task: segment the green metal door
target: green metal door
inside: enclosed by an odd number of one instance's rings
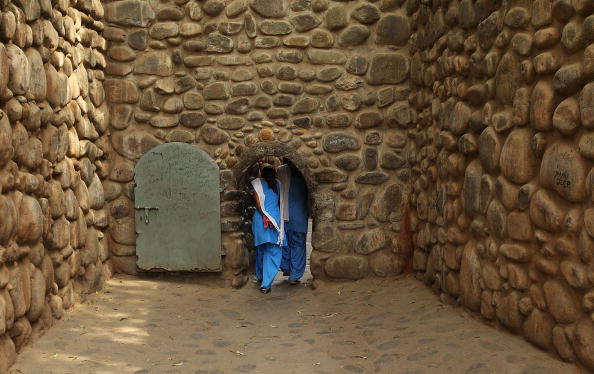
[[[204,151],[185,143],[167,143],[152,149],[140,159],[135,168],[135,212],[137,238],[136,242],[138,259],[137,267],[144,270],[159,269],[185,271],[221,271],[220,199],[219,192],[219,168]]]

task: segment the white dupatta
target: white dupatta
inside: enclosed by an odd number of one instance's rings
[[[291,175],[291,170],[289,166],[285,164],[278,167],[276,173],[277,171],[277,177],[280,183],[280,192],[279,190],[280,198],[281,210],[282,214],[281,217],[283,221],[288,222],[289,220],[289,194]]]
[[[284,238],[284,221],[282,218],[284,214],[283,202],[282,194],[279,193],[280,197],[280,214],[281,220],[280,224],[266,211],[265,206],[265,201],[266,197],[264,191],[263,192],[262,179],[258,177],[251,182],[258,197],[260,204],[261,209],[263,213],[271,222],[278,233],[278,238],[277,245],[282,245]],[[282,182],[281,184],[281,190],[282,188]]]

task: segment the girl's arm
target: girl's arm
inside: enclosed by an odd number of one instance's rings
[[[254,192],[253,190],[253,195],[256,205],[256,207],[260,213],[264,216],[263,210],[262,210],[258,195],[255,190]]]

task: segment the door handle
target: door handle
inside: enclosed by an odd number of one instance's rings
[[[144,211],[144,216],[145,224],[148,224],[149,222],[149,211],[152,210],[158,210],[158,208],[156,207],[135,207],[135,209],[143,209]]]

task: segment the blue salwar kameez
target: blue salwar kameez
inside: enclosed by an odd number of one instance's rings
[[[306,265],[306,237],[308,229],[308,205],[307,198],[308,194],[305,180],[302,175],[295,173],[291,173],[288,194],[288,219],[285,223],[286,243],[282,248],[282,256],[281,269],[283,273],[289,276],[289,281],[297,281],[303,276]]]
[[[276,226],[264,227],[264,219],[259,210],[255,210],[252,220],[252,229],[256,254],[256,276],[261,283],[261,289],[269,289],[280,267],[282,256],[282,252],[281,245],[285,242],[279,202],[279,193],[270,188],[267,182],[260,178],[259,184],[261,188],[259,195],[261,207],[267,216]],[[280,191],[280,185],[277,181],[277,191]],[[260,196],[262,192],[264,199]],[[255,186],[258,185],[257,179],[256,182]]]

